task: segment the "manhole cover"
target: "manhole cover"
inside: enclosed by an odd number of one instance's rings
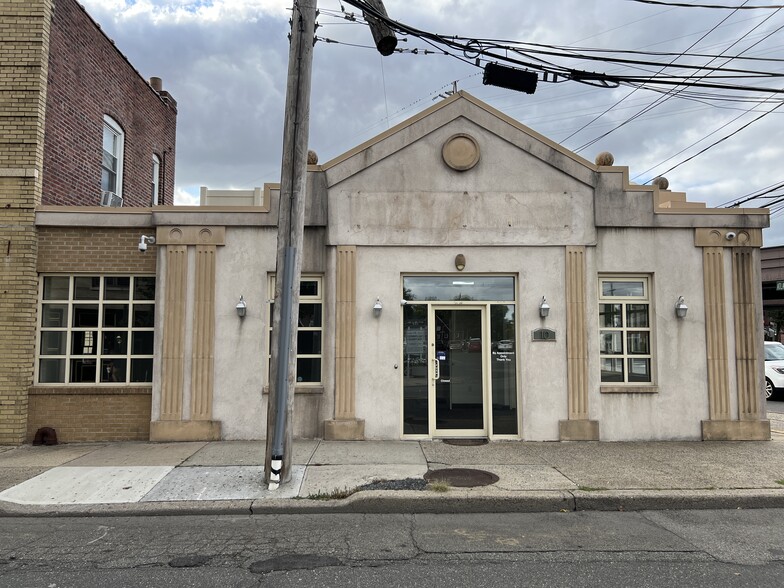
[[[446,469],[430,470],[424,475],[424,479],[428,482],[444,482],[453,487],[478,487],[490,485],[498,481],[499,477],[493,473],[481,470],[465,468],[444,468]]]
[[[444,439],[443,443],[450,445],[459,446],[477,446],[484,445],[488,443],[488,439]]]

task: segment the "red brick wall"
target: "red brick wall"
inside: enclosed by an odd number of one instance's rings
[[[125,134],[122,194],[125,206],[149,206],[151,201],[152,155],[156,154],[163,160],[161,189],[165,204],[173,204],[176,118],[176,106],[163,100],[138,73],[75,0],[56,0],[51,32],[44,155],[42,205],[100,205],[103,119],[106,113],[120,124]]]

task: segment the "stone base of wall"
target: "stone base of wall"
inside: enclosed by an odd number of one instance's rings
[[[217,441],[221,440],[221,421],[206,420],[174,421],[164,421],[161,420],[150,423],[150,440],[156,442],[204,441]]]
[[[295,387],[295,393],[294,404],[292,412],[292,437],[298,439],[320,439],[323,435],[322,397],[325,395],[323,387]],[[263,390],[264,399],[268,402],[269,398],[269,390],[266,386]]]
[[[764,421],[702,421],[702,433],[704,441],[765,441],[770,440],[770,422],[766,420]]]
[[[364,430],[365,420],[352,419],[350,420],[327,420],[324,424],[325,429],[324,436],[325,440],[338,440],[343,441],[360,440],[364,440]]]
[[[30,388],[27,429],[27,442],[32,442],[37,430],[43,426],[55,429],[59,442],[130,441],[148,441],[150,434],[151,404],[151,388],[114,389],[94,388],[79,389],[67,388],[37,388]]]
[[[599,421],[587,420],[565,420],[559,422],[559,433],[561,441],[599,441]]]

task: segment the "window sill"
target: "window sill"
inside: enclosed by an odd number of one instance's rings
[[[313,386],[295,386],[295,395],[322,394],[324,393],[324,387],[320,385],[315,385]],[[265,386],[263,389],[263,395],[269,395],[269,386]]]
[[[600,387],[600,393],[605,394],[657,394],[659,391],[658,386],[654,385],[604,385]]]
[[[66,384],[54,385],[41,384],[30,387],[28,391],[29,395],[134,395],[152,395],[152,385],[127,384],[103,385]]]

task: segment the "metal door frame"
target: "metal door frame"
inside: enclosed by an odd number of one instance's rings
[[[488,438],[492,429],[492,417],[490,391],[490,375],[489,348],[490,336],[489,313],[490,303],[433,303],[428,305],[428,348],[428,391],[429,433],[431,438]],[[482,375],[481,381],[482,389],[482,399],[483,429],[438,429],[436,418],[436,365],[437,361],[436,352],[436,328],[435,315],[438,310],[481,310],[481,330],[482,348],[481,353]]]

